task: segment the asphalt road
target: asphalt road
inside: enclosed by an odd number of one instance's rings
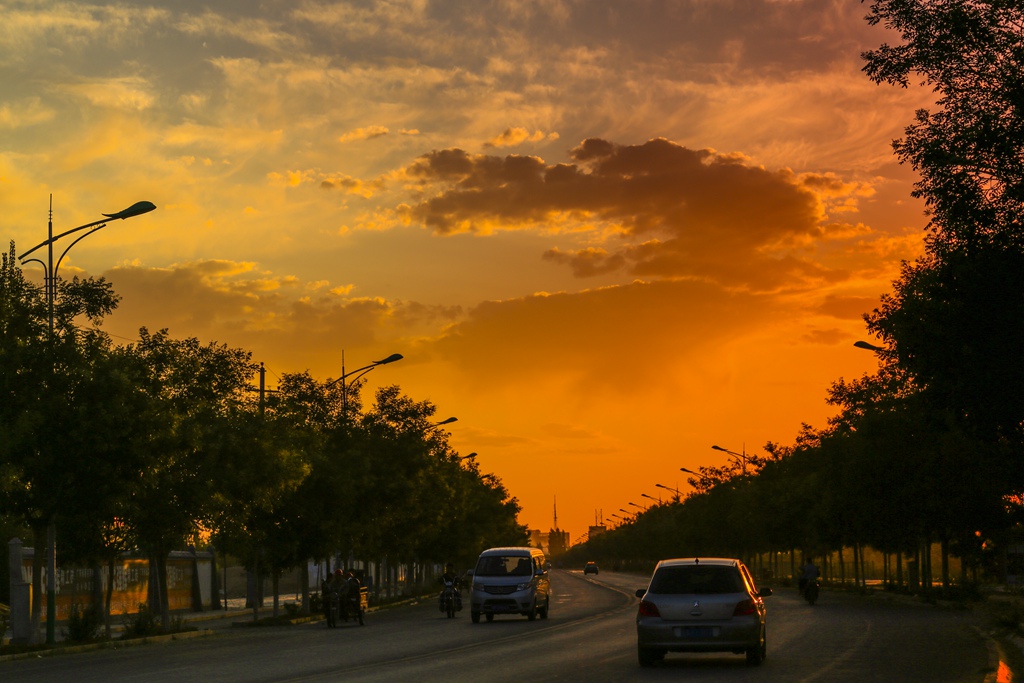
[[[328,630],[322,622],[287,627],[224,629],[207,638],[0,663],[0,680],[65,683],[200,681],[204,682],[429,681],[499,683],[533,681],[652,681],[671,680],[843,682],[982,682],[990,671],[989,650],[972,613],[823,591],[820,602],[812,607],[799,600],[793,590],[783,590],[768,599],[768,658],[761,667],[747,667],[744,657],[729,654],[669,655],[661,665],[645,670],[637,665],[634,617],[637,600],[632,592],[646,583],[634,576],[608,573],[585,577],[579,572],[554,571],[550,619],[531,622],[519,617],[497,617],[490,623],[471,624],[467,608],[452,620],[446,619],[433,602],[369,613],[364,628],[351,624]]]

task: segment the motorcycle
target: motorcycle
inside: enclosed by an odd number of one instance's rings
[[[367,588],[357,586],[349,591],[344,600],[343,618],[347,622],[350,617],[358,621],[360,626],[364,626],[364,616],[366,604]]]
[[[818,579],[808,579],[806,582],[802,591],[803,596],[810,605],[814,605],[818,598],[820,585]]]
[[[440,610],[446,614],[447,618],[454,618],[456,611],[461,610],[461,600],[453,581],[445,580],[443,589],[440,598]]]

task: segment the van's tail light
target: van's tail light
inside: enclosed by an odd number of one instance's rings
[[[656,617],[660,618],[660,613],[656,605],[652,602],[642,600],[640,603],[638,616],[643,617]]]
[[[756,612],[756,607],[755,602],[751,599],[747,599],[738,603],[734,611],[733,616],[741,616],[753,614]]]

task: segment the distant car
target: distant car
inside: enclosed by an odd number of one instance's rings
[[[583,570],[585,575],[589,574],[593,574],[598,575],[599,571],[598,565],[594,562],[587,562]]]
[[[759,665],[766,656],[766,610],[762,599],[772,594],[770,587],[758,591],[747,568],[740,560],[721,558],[664,559],[657,565],[647,588],[635,591],[641,600],[636,620],[639,664],[644,667],[651,666],[664,658],[667,652],[730,652],[746,655],[748,664]]]

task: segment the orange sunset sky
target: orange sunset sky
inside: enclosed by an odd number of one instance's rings
[[[875,356],[851,346],[865,335],[863,317],[891,287],[901,261],[920,254],[925,220],[921,203],[910,198],[914,172],[897,164],[890,146],[931,93],[872,84],[862,72],[861,52],[896,38],[862,20],[868,7],[854,0],[412,0],[332,2],[308,0],[160,0],[118,3],[0,0],[0,235],[23,251],[45,239],[49,195],[57,233],[148,199],[158,210],[108,227],[74,247],[59,273],[107,277],[123,300],[103,328],[126,344],[142,326],[246,349],[266,365],[271,388],[282,373],[307,371],[323,380],[349,370],[397,352],[406,359],[369,373],[366,399],[383,383],[438,406],[438,419],[453,415],[452,444],[502,479],[523,506],[522,523],[547,530],[556,496],[559,526],[577,540],[597,518],[668,493],[654,484],[688,489],[680,469],[727,462],[711,445],[757,453],[769,441],[792,444],[803,422],[821,428],[833,410],[824,403],[830,382],[875,371]]]

